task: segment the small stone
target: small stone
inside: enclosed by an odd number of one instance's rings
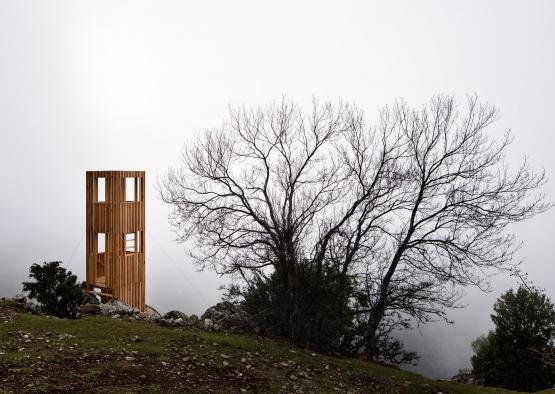
[[[130,356],[126,356],[125,359],[127,361],[134,361],[135,359],[134,357]]]
[[[142,342],[142,338],[136,335],[132,337],[132,342]]]
[[[292,380],[294,381],[298,379],[296,375],[295,374],[291,374],[289,377],[291,381]]]
[[[222,363],[224,367],[231,365],[228,363],[230,362],[228,362],[224,360],[223,363]]]

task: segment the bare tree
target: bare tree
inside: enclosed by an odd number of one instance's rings
[[[470,285],[487,288],[487,273],[497,270],[514,271],[519,264],[512,259],[519,246],[512,235],[504,230],[509,224],[525,220],[549,208],[549,204],[543,202],[544,196],[535,192],[545,181],[544,172],[534,173],[525,161],[512,174],[504,162],[504,156],[512,138],[507,133],[500,141],[489,138],[485,131],[497,117],[497,110],[490,105],[478,103],[476,97],[469,97],[466,108],[459,111],[453,98],[441,96],[433,99],[421,110],[410,109],[404,102],[382,110],[380,128],[395,129],[405,149],[397,169],[403,181],[397,193],[398,203],[389,207],[388,218],[378,230],[379,248],[372,249],[360,282],[364,285],[365,301],[358,310],[365,319],[365,336],[367,351],[373,354],[379,351],[376,341],[380,326],[386,317],[396,314],[405,314],[424,322],[435,316],[445,318],[445,308],[454,306],[459,297],[458,288]],[[362,215],[359,222],[368,220]]]
[[[184,151],[182,159],[184,165],[179,169],[169,171],[161,186],[162,199],[174,207],[172,220],[179,232],[181,240],[195,239],[198,247],[197,260],[203,267],[209,266],[220,273],[245,273],[270,267],[285,271],[294,270],[297,264],[307,262],[318,268],[323,264],[329,242],[361,205],[369,206],[371,200],[383,197],[387,173],[394,164],[394,148],[389,147],[385,139],[369,141],[360,112],[355,108],[340,104],[336,108],[329,103],[321,104],[315,101],[311,113],[304,116],[295,104],[284,101],[265,109],[249,110],[242,108],[230,108],[230,120],[220,129],[206,131]],[[344,155],[355,149],[360,149],[358,168],[348,168]],[[355,172],[362,177],[355,182]]]
[[[356,310],[358,322],[364,327],[364,344],[371,355],[377,354],[380,332],[388,332],[383,323],[400,324],[406,315],[425,322],[433,316],[445,317],[445,308],[453,306],[458,298],[457,286],[485,286],[485,275],[492,270],[514,269],[513,255],[517,247],[512,236],[505,231],[508,224],[524,220],[548,208],[537,190],[545,180],[543,173],[535,173],[524,163],[512,174],[503,163],[504,154],[511,141],[508,135],[499,141],[487,137],[486,129],[496,119],[497,110],[470,97],[466,109],[459,111],[452,97],[439,96],[420,110],[411,110],[404,102],[381,110],[378,126],[367,126],[363,112],[353,106],[314,102],[310,112],[304,115],[297,106],[287,101],[261,109],[230,108],[229,120],[221,128],[205,132],[183,152],[183,167],[169,171],[160,187],[162,199],[173,206],[172,221],[182,240],[195,239],[197,263],[223,274],[233,274],[248,280],[254,275],[264,277],[269,272],[278,273],[291,293],[299,285],[299,270],[310,270],[318,281],[331,267],[344,285],[355,282],[359,290],[345,296]]]

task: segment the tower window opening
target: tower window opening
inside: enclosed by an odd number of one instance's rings
[[[125,200],[129,202],[136,201],[136,178],[125,178]]]
[[[97,202],[105,202],[106,200],[106,184],[105,179],[104,177],[101,177],[97,178]]]
[[[137,248],[137,239],[135,231],[134,233],[129,233],[125,234],[125,252],[128,253],[135,253],[138,251]]]
[[[97,253],[105,253],[105,233],[97,233]]]

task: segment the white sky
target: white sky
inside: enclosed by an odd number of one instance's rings
[[[491,130],[497,134],[511,128],[516,138],[510,157],[514,163],[527,154],[533,164],[555,177],[554,139],[555,71],[555,3],[551,1],[480,1],[302,2],[221,1],[217,2],[139,1],[0,1],[0,280],[0,295],[9,296],[19,292],[29,266],[35,262],[61,260],[83,279],[84,273],[84,207],[85,170],[110,169],[146,170],[147,174],[147,302],[164,311],[176,307],[187,313],[198,313],[219,300],[218,286],[226,281],[210,272],[196,273],[182,245],[177,245],[167,221],[168,208],[158,199],[153,184],[169,165],[178,165],[178,152],[197,130],[220,125],[228,103],[258,106],[285,95],[304,104],[314,95],[325,100],[348,99],[366,110],[371,120],[378,108],[400,97],[417,106],[434,94],[451,93],[464,100],[464,94],[475,94],[501,108],[501,118]],[[434,377],[448,377],[469,363],[469,342],[492,326],[489,319],[495,297],[515,283],[511,278],[496,277],[491,295],[469,290],[466,309],[452,313],[456,326],[437,324],[406,335],[408,347],[419,350],[423,358],[418,370]],[[532,279],[555,299],[555,268],[551,245],[555,231],[555,209],[513,230],[524,244],[520,254]],[[545,189],[554,200],[554,180]]]

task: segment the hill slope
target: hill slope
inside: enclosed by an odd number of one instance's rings
[[[62,320],[49,317],[29,314],[12,302],[2,302],[0,306],[0,392],[140,392],[226,392],[383,393],[491,393],[508,391],[455,384],[450,382],[436,382],[414,374],[360,360],[331,357],[294,347],[284,342],[251,336],[189,329],[170,329],[142,321],[127,321],[102,317],[84,317],[77,320]]]

